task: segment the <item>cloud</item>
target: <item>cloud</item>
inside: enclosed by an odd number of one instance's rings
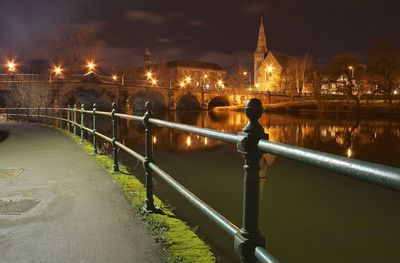
[[[199,20],[189,20],[188,23],[189,26],[198,27],[204,26],[205,24],[203,21]]]
[[[137,21],[147,23],[155,24],[159,24],[163,23],[167,20],[166,16],[163,15],[158,13],[141,10],[133,9],[125,12],[125,18],[131,21]]]
[[[156,41],[160,43],[173,43],[173,40],[171,38],[167,38],[161,37],[162,38],[157,38]]]
[[[115,47],[109,46],[105,46],[101,51],[100,64],[102,60],[103,61],[108,65],[113,66],[134,65],[142,65],[143,63],[143,52],[145,51],[140,51],[128,48]]]
[[[153,61],[156,63],[164,62],[166,61],[177,60],[182,59],[186,57],[186,53],[184,49],[179,47],[171,47],[169,48],[168,48],[160,50],[155,50],[153,53]]]
[[[266,3],[261,1],[257,1],[257,2],[248,3],[248,4],[242,6],[241,9],[242,13],[250,15],[260,15],[266,12],[267,11],[267,7]]]
[[[231,68],[231,67],[236,65],[240,62],[243,63],[247,63],[252,60],[252,55],[250,52],[246,51],[239,51],[231,53],[227,53],[212,51],[207,51],[203,53],[197,58],[197,60],[207,62],[212,62],[217,64],[227,69]]]

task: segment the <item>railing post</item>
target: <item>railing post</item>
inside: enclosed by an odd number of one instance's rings
[[[40,107],[38,105],[37,110],[37,118],[38,120],[37,121],[39,122],[40,111]]]
[[[26,121],[29,122],[29,106],[27,106],[26,111]]]
[[[6,105],[6,121],[9,121],[8,111],[8,107]]]
[[[258,150],[257,145],[260,139],[268,139],[268,135],[264,133],[263,127],[259,124],[258,120],[261,116],[263,111],[261,101],[253,97],[252,99],[248,100],[245,107],[245,113],[249,120],[249,121],[243,129],[241,133],[238,134],[239,138],[237,146],[238,151],[243,155],[245,163],[244,166],[244,185],[243,208],[243,218],[242,227],[239,233],[235,236],[235,240],[234,244],[236,253],[240,256],[242,262],[251,263],[257,262],[254,254],[256,246],[265,246],[265,239],[261,234],[258,227],[259,213],[259,172],[260,168],[259,163],[262,156],[262,151]]]
[[[18,106],[16,106],[16,118],[17,122],[19,119],[18,110]]]
[[[111,120],[112,118],[112,139],[113,157],[113,172],[115,173],[119,172],[118,157],[117,149],[115,144],[117,140],[117,123],[115,117],[116,108],[116,104],[114,103],[112,103]]]
[[[60,102],[58,107],[59,115],[59,128],[62,129],[62,111],[61,104]]]
[[[55,119],[54,108],[52,104],[51,111],[51,122],[52,126],[55,126]]]
[[[73,131],[74,135],[77,135],[76,130],[76,122],[77,124],[76,119],[76,113],[77,111],[76,104],[74,104],[74,107],[73,112],[74,110],[73,119],[74,117],[73,126]]]
[[[47,104],[44,108],[45,112],[44,113],[44,119],[46,126],[48,123],[48,118],[47,113],[48,115],[48,111]]]
[[[152,171],[149,165],[153,160],[153,152],[152,129],[152,125],[148,120],[154,116],[152,110],[153,106],[151,102],[147,101],[145,104],[146,113],[145,113],[143,118],[143,122],[145,129],[145,161],[143,164],[145,170],[146,178],[146,199],[145,210],[148,212],[152,212],[157,210],[154,205],[153,192],[153,184]]]
[[[93,154],[97,154],[97,147],[96,130],[96,103],[94,103],[93,106],[92,115],[93,113],[93,119],[92,123],[93,127],[93,134],[92,132],[93,138],[93,147],[94,149]]]
[[[80,131],[81,143],[83,143],[84,139],[84,128],[83,130],[84,126],[84,104],[81,104],[81,124]]]
[[[70,105],[68,105],[67,110],[67,129],[69,133],[70,131]]]

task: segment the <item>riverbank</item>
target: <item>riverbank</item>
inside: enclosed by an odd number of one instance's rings
[[[365,103],[358,105],[351,102],[347,103],[343,102],[324,102],[309,101],[305,102],[290,102],[278,103],[263,105],[265,112],[276,113],[313,113],[317,114],[326,113],[353,114],[383,115],[396,115],[400,114],[400,103],[390,105],[381,103],[373,103],[365,104]],[[236,105],[234,106],[227,106],[215,107],[213,111],[244,111],[244,105]]]

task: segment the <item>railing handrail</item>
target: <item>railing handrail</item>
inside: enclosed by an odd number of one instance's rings
[[[116,113],[115,110],[116,106],[113,103],[113,111],[109,112],[96,110],[95,103],[92,110],[78,109],[75,105],[71,108],[42,108],[38,107],[28,108],[0,108],[0,110],[6,110],[7,116],[19,116],[43,118],[48,118],[53,120],[66,121],[69,130],[72,124],[74,128],[74,133],[76,136],[76,127],[91,133],[93,137],[93,144],[96,154],[96,136],[97,136],[113,144],[114,168],[118,170],[118,161],[116,158],[116,152],[114,147],[118,147],[143,163],[146,170],[146,176],[151,176],[151,171],[157,174],[174,189],[198,208],[207,216],[229,234],[235,238],[235,244],[239,235],[239,242],[242,242],[241,230],[236,226],[205,203],[169,175],[154,163],[152,159],[152,146],[148,147],[147,143],[151,143],[152,125],[169,128],[210,138],[232,144],[237,144],[240,152],[242,152],[243,144],[243,134],[239,133],[231,133],[225,132],[157,119],[152,117],[151,109],[148,108],[148,103],[146,103],[146,114],[143,116],[137,116],[128,114]],[[400,192],[400,169],[379,164],[346,158],[338,155],[323,152],[266,140],[264,139],[257,139],[255,148],[262,152],[270,153],[279,156],[297,161],[327,170],[335,172],[361,180],[395,190]],[[115,137],[115,117],[143,123],[146,129],[146,156],[143,156],[125,145],[117,141]],[[95,125],[95,119],[96,115],[101,115],[111,117],[113,121],[113,139],[97,131]],[[270,263],[278,261],[272,256],[261,246],[255,245],[253,252],[255,257],[261,262],[265,262]],[[93,117],[93,129],[86,127],[83,122],[83,114],[91,114]],[[81,114],[81,124],[77,122],[76,112]],[[251,117],[248,126],[254,126],[255,119]],[[67,119],[62,118],[61,111],[67,111]],[[255,131],[253,127],[249,128],[246,126],[244,131],[248,132]],[[40,114],[40,110],[46,110],[46,114],[51,110],[51,115]],[[60,111],[60,117],[54,117],[54,111]],[[8,112],[11,110],[25,110],[20,113]],[[29,109],[31,112],[37,114],[29,114]],[[151,152],[147,152],[150,148]],[[244,133],[248,135],[251,133]]]
[[[309,149],[285,144],[281,143],[268,141],[264,140],[260,140],[258,144],[258,148],[263,151],[279,156],[311,165],[317,167],[361,180],[395,190],[400,191],[400,169],[380,164],[353,159],[351,159],[341,156],[324,152]]]

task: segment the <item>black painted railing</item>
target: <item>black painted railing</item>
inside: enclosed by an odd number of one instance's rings
[[[154,204],[153,193],[153,172],[159,176],[174,189],[213,221],[226,232],[234,238],[234,249],[240,257],[242,262],[279,262],[265,250],[265,240],[258,228],[259,196],[259,162],[264,152],[291,159],[327,170],[332,171],[364,181],[395,190],[400,192],[400,169],[373,163],[345,158],[340,156],[289,145],[268,141],[268,136],[258,121],[262,113],[261,101],[257,99],[251,99],[246,103],[245,112],[249,120],[241,133],[230,133],[165,121],[153,118],[151,101],[145,104],[146,112],[143,117],[119,113],[116,112],[116,105],[112,104],[112,112],[97,111],[95,103],[92,110],[86,110],[82,104],[79,110],[76,106],[65,108],[4,108],[7,121],[10,117],[17,120],[33,118],[46,120],[50,119],[53,126],[58,119],[60,129],[63,122],[66,122],[68,131],[72,132],[78,137],[77,128],[79,128],[81,141],[83,141],[85,131],[91,135],[95,154],[97,151],[97,141],[98,137],[112,144],[113,164],[113,172],[119,172],[118,162],[117,147],[143,163],[146,175],[146,200],[145,209],[149,212],[160,212]],[[164,127],[198,135],[237,145],[238,152],[242,154],[245,162],[244,173],[243,219],[241,228],[236,226],[192,193],[155,164],[153,157],[153,147],[152,134],[154,125],[160,127]],[[118,118],[138,122],[142,122],[145,128],[145,157],[120,142],[116,136]],[[96,130],[96,120],[98,116],[110,117],[112,125],[112,139]],[[90,128],[84,125],[86,115],[92,115],[92,127]],[[77,119],[77,113],[80,113],[80,120]],[[65,114],[67,119],[63,118]]]

